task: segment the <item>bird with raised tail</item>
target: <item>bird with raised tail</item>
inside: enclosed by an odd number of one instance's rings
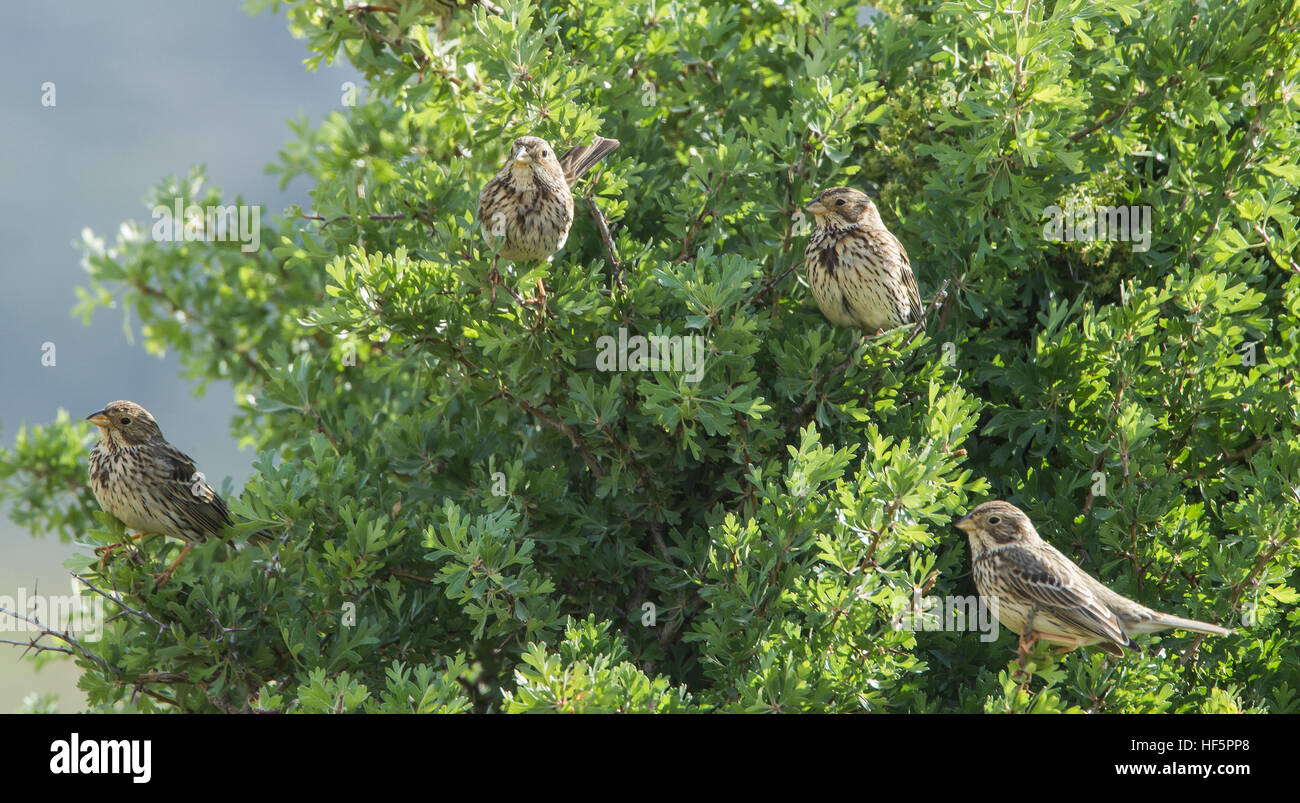
[[[574,217],[574,205],[571,187],[597,163],[621,144],[616,140],[597,136],[590,145],[576,147],[559,157],[547,141],[539,137],[525,136],[513,140],[507,162],[483,188],[479,198],[479,221],[485,237],[500,258],[515,261],[538,261],[547,259],[565,245]]]

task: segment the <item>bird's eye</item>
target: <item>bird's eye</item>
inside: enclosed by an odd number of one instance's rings
[[[124,417],[120,419],[120,423],[123,425],[129,425],[130,423],[130,418],[126,417]]]
[[[548,151],[544,149],[541,153],[541,158],[545,158],[544,159],[549,157],[549,153]]]
[[[993,516],[988,519],[988,524],[997,524],[1002,520],[997,516]]]
[[[836,201],[836,206],[843,206],[845,203],[844,199],[840,199]]]

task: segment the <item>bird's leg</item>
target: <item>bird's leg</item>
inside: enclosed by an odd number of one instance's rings
[[[542,278],[537,279],[537,295],[535,299],[529,303],[537,306],[537,318],[533,330],[536,331],[542,327],[547,317],[547,294],[546,287]]]
[[[494,254],[493,265],[488,277],[488,281],[490,290],[490,301],[494,304],[496,287],[501,284],[501,278],[497,268],[499,256]]]
[[[497,269],[499,255],[494,256],[493,267],[488,276],[489,285],[491,290],[491,301],[495,303],[495,293],[498,286],[502,287],[520,306],[525,306],[525,302],[520,295],[513,290],[510,286],[503,281],[501,275]]]
[[[169,581],[173,572],[193,547],[193,543],[187,543],[181,553],[165,571],[152,576],[156,587],[162,586]]]
[[[1036,604],[1029,609],[1023,632],[1020,635],[1018,643],[1018,660],[1022,671],[1026,669],[1027,661],[1038,639],[1038,634],[1034,631],[1033,624],[1037,609]]]
[[[1017,654],[1019,663],[1022,669],[1025,669],[1028,660],[1038,639],[1038,634],[1031,631],[1028,631],[1019,637]]]
[[[120,548],[125,548],[131,542],[148,536],[150,533],[137,533],[139,534],[129,536],[122,542],[99,547],[94,550],[94,554],[100,555],[99,570],[101,574],[104,572],[107,560],[111,556],[112,552]]]

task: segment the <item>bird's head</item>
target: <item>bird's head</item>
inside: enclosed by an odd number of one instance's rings
[[[989,501],[976,506],[971,512],[955,521],[954,526],[968,534],[973,551],[979,553],[992,548],[1018,542],[1036,540],[1038,536],[1032,523],[1022,511],[1012,504],[1002,501]]]
[[[828,226],[834,228],[842,228],[855,225],[864,225],[869,228],[883,227],[879,212],[869,196],[857,189],[846,187],[835,187],[823,191],[811,202],[804,209],[813,214],[819,226]]]
[[[91,414],[86,419],[100,428],[101,440],[112,446],[121,448],[141,445],[163,437],[160,429],[151,414],[141,406],[130,401],[121,400],[109,403],[101,410]]]
[[[553,181],[565,181],[564,172],[552,147],[546,140],[532,135],[516,138],[512,143],[507,168],[516,179],[530,180],[537,176]]]

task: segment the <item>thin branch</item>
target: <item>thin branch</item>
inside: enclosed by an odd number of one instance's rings
[[[949,284],[949,280],[945,279],[936,293],[930,304],[923,312],[920,319],[915,325],[912,331],[902,344],[902,348],[905,348],[913,342],[925,328],[927,320],[932,313],[946,300],[948,295],[947,290]]]
[[[703,224],[704,219],[708,216],[710,203],[726,184],[730,176],[724,173],[720,178],[716,186],[709,189],[699,212],[692,223],[691,227],[683,241],[682,248],[674,261],[678,263],[686,261],[690,252],[693,242]]]
[[[344,215],[329,219],[319,215],[313,215],[301,214],[299,219],[318,221],[322,221],[325,223],[321,227],[322,231],[333,223],[355,219],[356,216]],[[373,221],[383,221],[404,220],[410,217],[414,219],[415,215],[397,214],[391,214],[387,215],[367,215],[366,219]]]
[[[801,260],[796,260],[788,269],[781,274],[767,282],[754,296],[755,300],[772,290],[775,285],[787,277],[791,273],[797,269],[801,263]]]
[[[1116,121],[1122,117],[1138,102],[1151,94],[1151,90],[1147,89],[1129,98],[1120,108],[1115,110],[1096,121],[1076,131],[1068,136],[1071,141],[1076,143],[1098,130]]]
[[[23,654],[34,649],[37,654],[44,652],[49,652],[60,653],[76,657],[80,654],[66,648],[40,644],[34,640],[25,642],[7,639],[0,639],[0,644],[6,644],[18,646],[24,646],[26,649]]]
[[[607,223],[594,198],[589,199],[590,208],[595,219],[598,231],[609,256],[614,282],[621,288],[626,288],[626,283],[623,279],[623,266],[618,258],[615,246]]]
[[[323,420],[319,414],[312,405],[308,402],[302,411],[313,419],[316,424],[316,429],[327,438],[334,448],[336,453],[343,454],[338,442],[334,437],[325,427]]]
[[[32,625],[38,629],[38,634],[27,642],[4,640],[0,642],[22,646],[26,646],[28,650],[35,649],[38,653],[43,651],[60,652],[89,660],[115,675],[119,675],[120,671],[106,662],[103,658],[91,652],[78,640],[68,632],[54,630],[46,626],[35,617],[31,617],[0,607],[1,613]],[[39,644],[39,639],[46,636],[57,639],[68,645],[69,649]]]
[[[524,412],[565,435],[570,441],[574,450],[581,455],[594,476],[601,479],[604,473],[594,455],[585,447],[575,431],[561,420],[553,417],[514,395],[504,382],[478,367],[461,353],[458,347],[448,341],[442,341],[452,348],[452,356],[473,374],[489,380],[495,379],[498,385],[498,395],[515,403]]]
[[[265,368],[253,359],[247,351],[238,349],[222,337],[217,328],[209,325],[204,319],[178,304],[162,290],[153,287],[143,282],[132,282],[128,284],[141,294],[157,298],[166,303],[173,315],[178,313],[194,323],[211,338],[223,353],[237,353],[253,373],[260,377],[264,383],[270,380],[269,374]]]
[[[96,593],[111,601],[126,612],[141,618],[163,630],[170,630],[170,625],[158,620],[146,611],[135,609],[128,605],[120,598],[102,590],[75,572],[68,572],[75,578]]]
[[[602,478],[604,473],[594,455],[584,446],[574,430],[561,420],[550,416],[527,402],[514,396],[510,391],[503,386],[500,392],[503,396],[512,400],[523,410],[541,422],[555,429],[568,437],[574,450],[580,454],[594,475],[598,478]]]
[[[930,303],[923,312],[920,318],[914,325],[912,330],[906,338],[900,345],[900,349],[906,349],[925,328],[928,318],[947,297],[947,288],[950,281],[946,278]],[[846,361],[830,372],[824,379],[828,379],[844,371],[854,363],[853,352],[856,352],[858,345],[867,340],[874,339],[875,335],[864,335],[855,345]]]

